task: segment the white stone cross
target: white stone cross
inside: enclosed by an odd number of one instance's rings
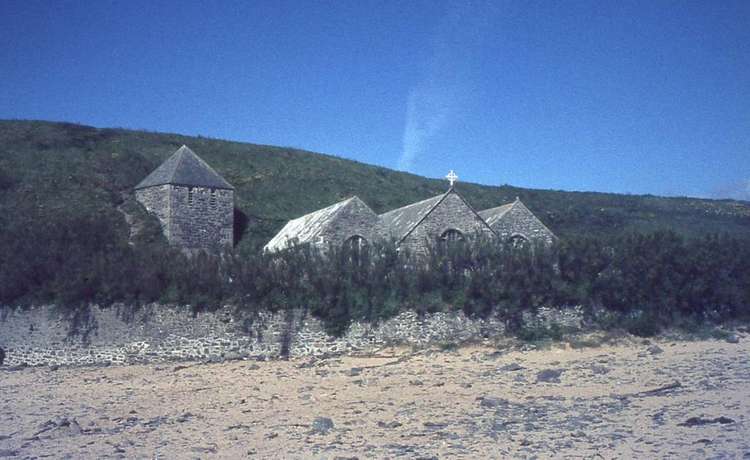
[[[458,179],[458,177],[453,170],[450,170],[447,176],[445,176],[448,180],[450,184],[451,188],[454,184],[454,181],[455,183]]]

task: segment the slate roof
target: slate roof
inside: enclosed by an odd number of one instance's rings
[[[166,184],[235,190],[228,182],[188,147],[184,145],[137,185],[134,189],[139,189]]]
[[[492,226],[499,220],[517,203],[518,201],[478,212],[479,215],[486,221],[488,225]]]
[[[391,235],[400,241],[436,206],[440,203],[445,196],[453,190],[451,189],[446,193],[387,212],[379,216],[383,225],[391,232]]]
[[[350,198],[314,212],[302,216],[296,219],[291,220],[268,242],[264,248],[267,251],[277,251],[285,249],[290,242],[296,242],[296,244],[315,243],[318,236],[334,221],[337,214],[346,208],[357,204],[369,209],[369,207],[356,196]]]

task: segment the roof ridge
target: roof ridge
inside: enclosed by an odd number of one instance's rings
[[[378,216],[384,216],[391,213],[413,207],[424,203],[430,200],[432,200],[436,198],[444,196],[446,194],[441,194],[443,195],[435,195],[429,198],[424,199],[417,202],[411,203],[391,210],[383,213]]]
[[[336,202],[324,207],[310,212],[289,221],[289,222],[294,221],[308,217],[312,215],[318,214],[337,206],[341,209],[345,203],[356,196],[352,196],[352,197],[342,200]],[[337,208],[332,216],[337,214],[341,210]]]
[[[170,182],[174,182],[176,180],[175,176],[179,168],[184,161],[186,153],[184,152],[189,151],[195,155],[184,143],[175,153],[178,155],[176,164],[174,168],[172,168],[170,176],[168,179]]]

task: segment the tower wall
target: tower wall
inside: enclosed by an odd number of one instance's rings
[[[170,244],[189,250],[202,249],[212,250],[233,245],[233,226],[234,194],[232,190],[174,185],[164,185],[136,190],[136,197],[148,210],[156,215],[162,224],[163,231]]]
[[[135,194],[136,200],[144,206],[147,211],[155,215],[161,224],[162,230],[167,240],[171,242],[169,230],[170,217],[169,206],[169,197],[172,185],[166,184],[135,190]]]
[[[174,244],[187,249],[216,249],[226,246],[231,246],[233,242],[233,191],[222,189],[212,189],[200,187],[172,186],[169,197],[169,227],[170,243]]]

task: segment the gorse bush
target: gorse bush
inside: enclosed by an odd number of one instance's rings
[[[352,320],[378,321],[410,308],[420,314],[439,311],[461,311],[472,317],[497,317],[520,336],[559,335],[559,331],[540,331],[523,324],[523,313],[544,306],[564,307],[583,304],[590,313],[607,309],[608,315],[598,314],[604,327],[621,327],[640,335],[652,335],[665,325],[676,323],[692,324],[747,317],[750,312],[750,251],[747,241],[724,236],[685,240],[672,233],[635,234],[607,241],[583,238],[562,241],[556,248],[517,248],[482,240],[447,246],[435,243],[423,258],[398,251],[392,241],[359,249],[330,247],[323,251],[299,246],[277,254],[227,252],[217,257],[202,253],[189,258],[166,244],[155,219],[149,220],[136,241],[129,243],[119,216],[82,211],[60,213],[53,219],[41,219],[31,210],[22,218],[0,220],[0,304],[7,306],[52,303],[73,313],[93,303],[106,306],[116,302],[138,305],[154,301],[188,305],[197,312],[231,304],[243,312],[284,311],[300,308],[321,319],[332,334],[343,334]]]

